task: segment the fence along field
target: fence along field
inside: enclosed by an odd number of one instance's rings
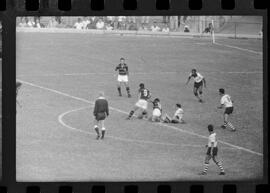
[[[24,83],[20,93],[19,99],[23,107],[17,112],[17,137],[16,168],[18,181],[75,181],[154,180],[248,180],[261,178],[263,173],[262,82],[262,55],[250,53],[240,50],[214,45],[204,39],[194,38],[173,38],[101,35],[73,33],[29,33],[17,32],[17,79]],[[160,97],[164,111],[172,115],[174,103],[181,102],[185,111],[186,125],[167,125],[151,123],[147,121],[134,119],[130,121],[125,121],[126,114],[132,107],[136,101],[136,90],[140,82],[144,82],[146,86],[152,93],[153,97]],[[226,172],[225,177],[218,176],[218,168],[212,163],[207,176],[201,177],[196,174],[202,170],[208,133],[205,126],[210,123],[214,124],[218,135],[221,158]],[[92,103],[100,90],[104,90],[111,107],[111,114],[106,123],[108,130],[107,138],[103,141],[96,141],[92,123]],[[235,133],[218,128],[222,123],[222,111],[215,110],[219,100],[217,89],[223,86],[235,100],[235,111],[232,120],[239,131]],[[118,63],[120,57],[125,57],[130,68],[130,83],[132,98],[119,98],[117,94],[114,68]],[[205,91],[205,103],[199,104],[194,98],[192,92],[192,83],[187,88],[184,84],[190,71],[193,67],[198,69],[206,78],[208,87]],[[244,40],[250,49],[261,48],[261,41]]]

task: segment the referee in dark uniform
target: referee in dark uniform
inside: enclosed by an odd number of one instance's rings
[[[109,116],[109,112],[108,101],[105,99],[104,94],[103,92],[100,92],[98,97],[95,102],[94,112],[93,112],[95,119],[94,124],[94,128],[97,134],[96,140],[97,139],[104,139],[106,129],[105,128],[104,121],[105,123],[105,118]],[[99,125],[98,127],[99,123],[101,126],[101,135],[100,137]]]

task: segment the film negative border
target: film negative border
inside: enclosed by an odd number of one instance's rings
[[[71,192],[77,193],[91,192],[95,193],[100,192],[112,193],[116,192],[123,193],[147,192],[152,193],[156,192],[173,193],[178,192],[189,193],[212,192],[220,193],[235,192],[255,192],[260,193],[269,191],[268,181],[267,175],[264,180],[259,182],[236,182],[231,181],[221,182],[153,182],[118,182],[110,183],[106,182],[58,183],[16,183],[16,176],[15,165],[16,159],[15,155],[16,149],[16,121],[15,90],[16,68],[16,47],[15,34],[16,28],[15,24],[16,16],[32,16],[37,15],[44,16],[51,15],[68,16],[91,15],[128,15],[132,14],[137,15],[172,15],[176,14],[187,15],[222,15],[248,15],[252,14],[257,15],[262,15],[264,18],[264,26],[268,26],[266,1],[260,0],[188,0],[150,0],[146,1],[142,0],[132,1],[114,0],[104,0],[102,4],[100,0],[67,0],[63,1],[47,0],[40,0],[38,4],[36,0],[26,0],[26,5],[24,0],[3,0],[0,4],[0,19],[2,22],[3,30],[2,34],[3,40],[3,77],[3,107],[2,111],[3,115],[2,123],[3,133],[2,141],[3,157],[2,165],[3,171],[2,179],[0,182],[0,193],[11,192],[41,193],[64,192],[68,193]],[[265,36],[264,43],[263,57],[265,71],[268,72],[267,60],[268,36]],[[268,132],[266,128],[268,127],[268,122],[264,122],[264,155],[268,155]],[[264,72],[264,106],[268,106],[268,85],[265,80],[268,80],[268,74]],[[268,110],[267,107],[264,111],[264,120],[267,120]],[[268,160],[264,160],[264,167],[268,172]],[[264,28],[263,34],[267,34],[267,28]]]

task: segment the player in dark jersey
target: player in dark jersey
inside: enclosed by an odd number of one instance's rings
[[[119,63],[115,69],[115,71],[118,71],[118,79],[117,77],[118,84],[117,88],[118,90],[119,96],[122,96],[121,89],[121,84],[123,83],[125,85],[128,97],[130,98],[131,97],[130,90],[128,83],[128,75],[129,75],[127,63],[126,65],[125,60],[124,58],[120,58],[120,65]]]
[[[137,111],[139,109],[141,110],[141,114],[137,117],[140,118],[147,117],[147,113],[148,99],[152,98],[151,97],[150,91],[147,89],[145,87],[143,83],[142,82],[139,86],[139,90],[138,91],[139,95],[139,99],[135,105],[133,109],[134,110],[131,110],[127,118],[125,119],[129,120],[131,118],[135,111]]]
[[[206,81],[204,77],[199,73],[198,73],[196,69],[192,69],[192,70],[187,80],[186,85],[187,85],[192,77],[194,80],[194,85],[193,92],[196,98],[197,97],[199,101],[199,102],[203,102],[202,97],[203,90],[202,92],[203,84],[206,89]]]

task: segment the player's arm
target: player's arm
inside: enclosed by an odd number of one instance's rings
[[[126,66],[126,71],[128,77],[129,75],[129,73],[128,66]]]
[[[109,116],[109,106],[107,100],[106,102],[106,111],[105,109],[106,113],[106,116]]]
[[[221,109],[224,107],[224,104],[222,104],[216,108]]]
[[[189,76],[187,80],[186,85],[188,84],[191,78],[191,76]]]
[[[97,102],[96,100],[94,109],[93,114],[95,116],[96,116],[98,111],[98,107]]]
[[[206,81],[204,77],[202,80],[205,88],[206,88]]]

